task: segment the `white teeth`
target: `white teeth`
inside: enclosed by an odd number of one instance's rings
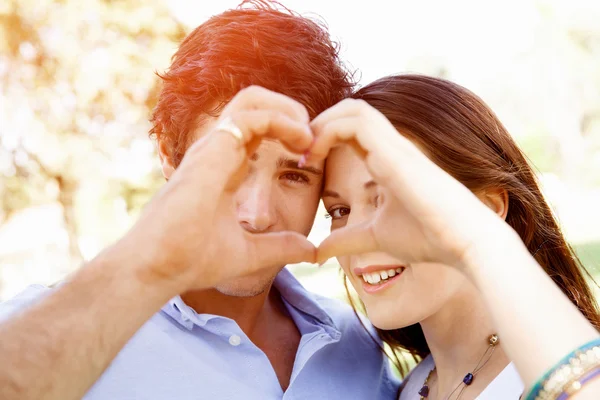
[[[362,279],[366,282],[372,285],[378,284],[402,272],[403,268],[398,268],[396,269],[382,270],[382,271],[366,273],[362,274]]]
[[[377,273],[367,273],[363,274],[363,279],[367,278],[366,279],[366,281],[371,284],[375,284],[379,282],[381,279],[380,275]]]

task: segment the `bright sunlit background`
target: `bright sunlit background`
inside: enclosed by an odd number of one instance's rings
[[[0,0],[0,301],[14,295],[32,283],[50,284],[59,280],[116,239],[133,223],[141,208],[162,183],[154,144],[148,137],[148,117],[159,87],[154,71],[163,71],[183,36],[212,15],[238,5],[238,0],[157,0],[140,2],[131,0]],[[333,37],[341,42],[343,59],[361,74],[361,85],[392,72],[419,72],[449,78],[474,91],[490,104],[538,168],[546,194],[555,209],[568,236],[592,273],[600,262],[600,23],[600,2],[596,0],[516,0],[497,2],[476,0],[434,1],[282,0],[283,4],[298,12],[326,20]],[[305,265],[291,267],[309,289],[331,296],[343,297],[338,269],[333,262],[320,269]],[[318,243],[328,232],[328,223],[321,208],[310,238]]]

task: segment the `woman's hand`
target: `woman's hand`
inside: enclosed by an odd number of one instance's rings
[[[309,121],[308,113],[301,104],[283,95],[258,87],[250,87],[240,92],[228,103],[212,131],[203,136],[188,149],[182,162],[169,181],[144,210],[143,215],[117,247],[124,251],[136,251],[144,261],[136,274],[147,280],[164,279],[175,282],[180,291],[212,287],[229,278],[251,274],[266,268],[278,269],[286,264],[303,261],[314,262],[316,253],[314,246],[301,234],[293,232],[280,232],[264,234],[251,234],[242,228],[236,218],[233,197],[247,170],[248,155],[253,153],[263,137],[277,139],[291,151],[302,153],[308,149],[313,139],[308,125]],[[243,137],[236,138],[235,131]]]
[[[324,159],[333,147],[342,143],[351,145],[364,160],[368,169],[376,182],[384,188],[377,216],[370,221],[336,230],[319,246],[317,259],[320,263],[333,256],[379,251],[384,251],[407,263],[424,262],[438,262],[463,268],[469,255],[479,247],[488,245],[490,237],[509,230],[507,225],[464,186],[430,160],[410,141],[399,133],[384,115],[363,101],[348,99],[324,112],[310,124],[316,139],[307,157],[311,159]]]

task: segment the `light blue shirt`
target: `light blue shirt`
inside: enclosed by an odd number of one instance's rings
[[[134,335],[87,394],[84,400],[124,400],[128,399],[159,400],[235,399],[254,400],[283,399],[369,399],[396,399],[399,384],[377,344],[371,338],[350,307],[338,301],[321,297],[306,291],[288,270],[284,269],[276,278],[274,284],[302,336],[297,352],[288,389],[283,391],[267,356],[250,341],[234,320],[216,315],[198,314],[184,303],[179,296],[171,300]],[[25,307],[52,289],[37,285],[30,287],[20,295],[0,305],[0,320]]]

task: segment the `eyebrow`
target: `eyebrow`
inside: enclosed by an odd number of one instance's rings
[[[294,160],[289,158],[279,158],[277,161],[277,168],[288,168],[303,171],[310,173],[314,175],[321,176],[323,175],[323,171],[320,169],[308,166],[298,167],[298,160]]]
[[[336,192],[331,190],[324,190],[321,196],[322,198],[327,197],[338,198],[342,197]],[[369,180],[371,181],[366,182],[363,186],[365,190],[375,187],[379,185],[373,180]]]

